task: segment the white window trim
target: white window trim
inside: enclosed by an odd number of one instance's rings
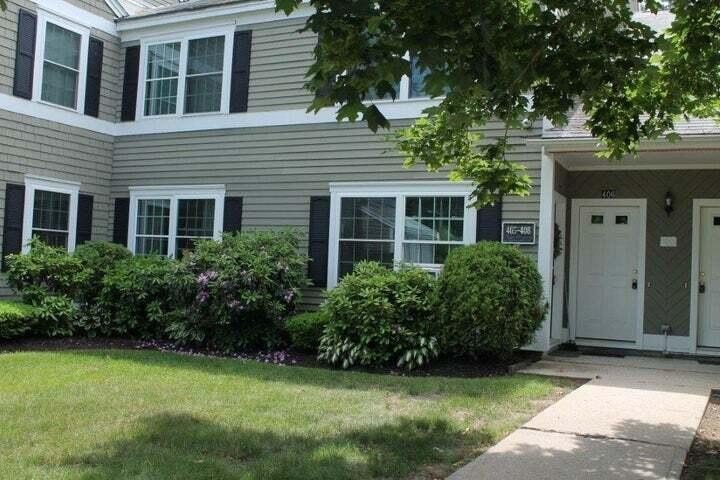
[[[137,120],[181,117],[188,117],[229,114],[231,76],[233,48],[235,25],[227,25],[222,28],[189,31],[150,38],[141,39],[138,81],[138,93],[136,103]],[[206,112],[185,114],[185,92],[188,46],[190,40],[219,36],[225,36],[224,49],[222,85],[220,110],[215,112]],[[180,57],[176,106],[175,114],[151,115],[145,115],[145,100],[147,77],[147,53],[151,45],[180,42]]]
[[[468,182],[426,181],[428,182],[362,182],[330,183],[330,194],[331,198],[329,236],[328,267],[328,273],[327,282],[328,288],[334,288],[338,282],[338,272],[341,204],[342,198],[392,197],[396,198],[395,217],[394,254],[396,268],[402,264],[402,251],[404,240],[405,197],[410,196],[464,196],[466,200],[466,206],[463,229],[463,244],[467,245],[475,243],[477,217],[475,209],[471,207],[470,197],[473,190],[472,183]],[[439,271],[441,266],[433,264],[421,264],[420,267],[433,272]]]
[[[23,217],[22,246],[22,254],[28,253],[30,249],[30,242],[32,238],[32,232],[35,191],[37,190],[61,193],[70,195],[68,226],[68,251],[73,252],[76,245],[77,211],[80,183],[61,180],[37,176],[26,175],[24,180],[25,186],[25,193]]]
[[[178,201],[182,199],[215,199],[213,239],[218,240],[222,239],[225,191],[225,185],[199,185],[197,186],[162,186],[130,187],[130,202],[128,222],[128,235],[127,244],[130,251],[135,254],[137,221],[138,201],[143,200],[165,199],[170,200],[170,212],[167,257],[174,257],[177,233],[177,223]]]
[[[32,96],[33,101],[64,110],[84,114],[84,109],[87,71],[88,49],[90,33],[89,29],[60,17],[52,13],[43,10],[39,8],[37,12],[37,28],[34,71],[33,92]],[[44,72],[44,57],[47,22],[81,35],[78,77],[76,107],[72,108],[42,100],[42,87]]]

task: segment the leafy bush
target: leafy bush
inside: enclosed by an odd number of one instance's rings
[[[99,295],[103,285],[103,278],[118,262],[132,257],[132,253],[125,247],[114,243],[99,241],[94,241],[83,244],[77,247],[73,255],[80,263],[85,273],[85,282],[79,292],[78,300],[85,303],[90,303],[95,301]]]
[[[65,336],[72,336],[77,330],[77,323],[79,316],[79,311],[76,304],[68,297],[64,295],[44,295],[36,301],[35,305],[36,311],[36,321],[32,332],[38,335],[50,337]]]
[[[338,286],[331,291],[323,307],[328,316],[328,323],[321,340],[319,358],[332,364],[340,364],[344,369],[354,365],[377,366],[392,363],[410,369],[426,364],[437,355],[437,341],[432,332],[432,299],[436,281],[426,272],[417,268],[405,268],[398,271],[392,271],[376,263],[364,262],[356,266],[354,272],[344,277]]]
[[[9,339],[19,337],[28,333],[33,327],[35,323],[36,313],[35,307],[18,302],[4,301],[0,301],[0,338],[5,339]]]
[[[284,319],[294,311],[299,292],[307,283],[305,274],[306,258],[299,253],[299,242],[296,233],[285,232],[260,232],[226,235],[221,242],[207,240],[196,243],[194,251],[182,259],[195,277],[194,300],[185,317],[178,318],[170,327],[168,331],[171,338],[180,344],[194,344],[227,351],[239,348],[257,347],[262,348],[271,347],[281,342],[281,330]]]
[[[101,335],[124,335],[142,338],[161,338],[167,326],[173,319],[175,315],[182,315],[193,280],[183,263],[159,256],[137,256],[118,261],[102,280],[103,287],[99,297],[97,316],[94,320],[94,327]]]
[[[451,354],[476,356],[486,354],[509,356],[513,350],[529,343],[542,321],[546,309],[542,300],[542,281],[536,265],[530,258],[515,247],[491,242],[482,242],[477,244],[456,249],[450,253],[438,282],[438,315],[443,329],[442,348]]]
[[[21,293],[25,302],[34,304],[40,302],[46,295],[61,296],[74,298],[87,280],[87,275],[80,260],[68,254],[65,250],[49,246],[38,239],[32,239],[29,253],[22,255],[9,255],[8,284]]]
[[[88,279],[88,275],[80,260],[69,254],[63,249],[50,246],[36,238],[31,241],[30,250],[26,255],[8,255],[9,262],[8,281],[9,285],[20,293],[24,302],[36,306],[36,320],[33,327],[33,333],[45,336],[69,336],[75,332],[78,310],[74,300],[84,288]]]
[[[328,317],[325,311],[316,311],[312,312],[306,312],[294,315],[288,318],[285,325],[285,329],[290,337],[291,346],[298,350],[310,352],[316,352],[319,347],[321,338],[328,321]]]

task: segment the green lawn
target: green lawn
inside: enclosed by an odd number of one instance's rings
[[[32,352],[0,354],[0,479],[303,479],[440,478],[502,438],[562,391],[572,389],[572,384],[560,380],[527,376],[481,379],[409,378],[269,365],[234,360],[198,358],[165,353],[110,350],[106,351]]]

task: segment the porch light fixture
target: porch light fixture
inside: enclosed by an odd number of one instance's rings
[[[673,194],[669,191],[668,191],[665,196],[665,211],[669,217],[672,212],[673,212],[674,208],[673,206],[674,202],[674,198]]]

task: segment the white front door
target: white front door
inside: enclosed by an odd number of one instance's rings
[[[615,201],[609,205],[581,205],[575,209],[575,228],[577,256],[575,299],[575,328],[574,337],[578,339],[624,342],[637,342],[640,320],[644,276],[641,271],[644,264],[641,258],[644,253],[643,243],[645,228],[645,218],[642,208],[636,205],[622,205]]]
[[[699,261],[700,259],[698,286],[698,347],[713,347],[720,348],[720,207],[705,207],[700,209],[700,244]]]

